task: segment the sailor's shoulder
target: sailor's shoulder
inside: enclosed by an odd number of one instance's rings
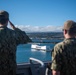
[[[54,46],[56,47],[60,47],[64,46],[64,41],[58,43]]]

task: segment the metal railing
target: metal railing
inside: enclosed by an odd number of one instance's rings
[[[45,71],[46,71],[45,64],[40,60],[33,58],[29,58],[30,60],[30,64],[32,75],[45,75],[46,74]]]

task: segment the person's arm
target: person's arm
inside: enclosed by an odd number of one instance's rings
[[[18,28],[17,29],[11,21],[9,21],[10,25],[13,29],[15,33],[16,40],[17,44],[24,44],[29,42],[33,42],[32,41],[28,36],[27,34],[26,36],[26,33]]]
[[[12,22],[10,20],[9,22],[10,26],[14,29],[16,29],[16,28]]]
[[[58,45],[54,46],[54,48],[52,52],[52,64],[51,62],[52,75],[60,75],[61,64],[60,63],[62,62],[61,59],[60,49]]]
[[[60,75],[60,71],[52,70],[52,75]]]

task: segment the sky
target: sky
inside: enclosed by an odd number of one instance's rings
[[[58,32],[62,30],[62,27],[65,21],[69,20],[73,20],[76,21],[76,0],[0,0],[0,10],[7,10],[5,11],[9,12],[10,16],[10,21],[17,27],[26,32],[48,32],[53,31]]]

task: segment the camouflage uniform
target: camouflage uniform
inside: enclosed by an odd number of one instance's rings
[[[57,44],[55,46],[52,52],[52,62],[51,69],[53,70],[60,71],[60,75],[76,75],[76,39],[75,38],[71,38],[69,39],[65,39],[64,41]]]
[[[26,33],[17,28],[14,30],[12,30],[6,27],[0,27],[0,75],[15,75],[16,73],[16,65],[17,67],[16,62],[16,53],[17,45],[22,44],[29,42],[31,42],[30,38],[26,35]]]

